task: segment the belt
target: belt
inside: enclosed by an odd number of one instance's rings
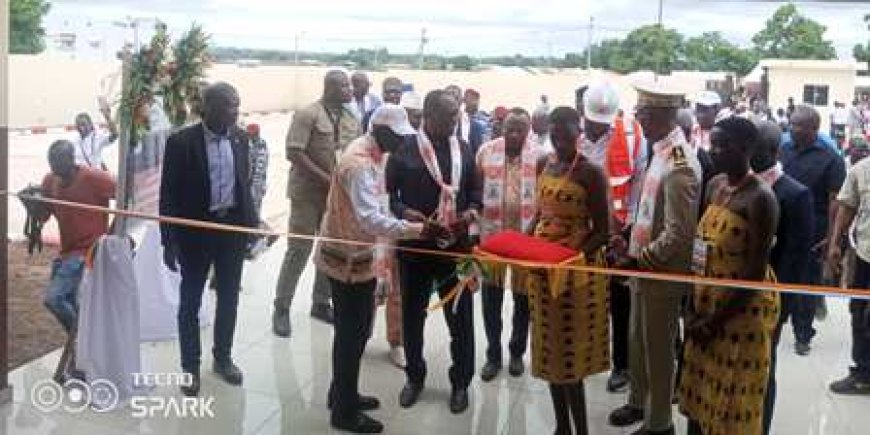
[[[224,208],[216,210],[210,210],[208,213],[211,218],[218,220],[223,220],[238,211],[236,206],[229,208]]]

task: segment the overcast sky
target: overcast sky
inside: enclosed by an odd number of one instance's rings
[[[105,41],[110,53],[125,39],[132,40],[132,34],[111,24],[126,17],[160,17],[178,34],[195,20],[214,36],[214,45],[292,50],[297,39],[302,50],[340,52],[359,47],[385,47],[393,53],[416,53],[422,27],[430,38],[427,53],[485,55],[562,55],[566,52],[579,52],[587,45],[590,17],[594,18],[593,41],[611,37],[622,37],[633,28],[656,21],[658,6],[654,0],[450,0],[426,1],[369,0],[365,1],[333,0],[317,1],[287,0],[54,0],[46,24],[48,33],[76,32],[83,41]],[[746,45],[777,7],[786,2],[768,1],[664,0],[663,23],[689,36],[708,31],[719,31],[734,42]],[[841,58],[850,58],[853,44],[868,41],[868,32],[862,20],[863,15],[870,12],[870,0],[846,2],[798,2],[801,12],[828,27],[826,37],[833,41]]]

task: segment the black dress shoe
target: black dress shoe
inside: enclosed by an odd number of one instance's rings
[[[334,313],[333,309],[330,305],[326,304],[317,304],[312,306],[310,313],[311,317],[321,321],[325,323],[332,324],[334,323]]]
[[[213,366],[213,372],[229,384],[238,386],[242,384],[243,380],[243,375],[241,371],[234,363],[230,362],[219,363],[215,362]]]
[[[806,356],[810,354],[811,349],[810,342],[799,341],[795,343],[795,351],[797,355],[802,356]]]
[[[336,429],[352,433],[375,434],[383,432],[384,427],[382,423],[360,412],[348,418],[341,418],[334,415],[330,418],[332,427]]]
[[[451,413],[456,414],[464,412],[468,407],[469,402],[467,390],[465,389],[453,389],[451,394],[449,406]]]
[[[616,370],[611,372],[610,376],[607,381],[606,390],[611,393],[620,392],[628,386],[629,380],[625,371],[620,370]]]
[[[513,377],[517,377],[521,376],[524,372],[525,368],[524,363],[522,357],[511,357],[509,363],[508,370],[509,374]]]
[[[192,374],[192,380],[190,385],[184,385],[180,386],[180,390],[183,395],[187,397],[194,397],[198,396],[201,387],[200,378],[199,374]]]
[[[412,406],[417,402],[422,391],[423,387],[422,385],[417,385],[410,383],[406,383],[400,393],[399,398],[399,402],[400,406],[404,408],[408,408]]]
[[[359,411],[369,411],[376,410],[380,408],[380,401],[376,397],[370,396],[366,396],[360,395],[357,403],[357,407]],[[328,399],[327,407],[331,410],[334,404],[334,400],[331,395]]]
[[[644,416],[644,411],[640,408],[627,404],[613,411],[608,417],[609,424],[613,426],[620,427],[630,426],[643,420]]]
[[[493,380],[498,374],[501,370],[502,366],[500,362],[487,361],[484,365],[481,370],[481,379],[486,382]]]
[[[272,321],[273,327],[273,332],[276,336],[285,338],[290,336],[291,332],[289,309],[276,309],[273,313],[273,317]]]

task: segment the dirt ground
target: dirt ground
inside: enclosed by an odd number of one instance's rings
[[[42,252],[29,257],[25,242],[13,242],[9,244],[8,311],[9,315],[8,332],[9,370],[13,369],[45,354],[63,345],[65,339],[65,335],[60,325],[50,312],[43,305],[43,293],[49,278],[51,261],[57,254],[57,246],[46,245]]]

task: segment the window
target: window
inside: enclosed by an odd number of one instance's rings
[[[803,92],[803,103],[815,106],[828,106],[828,95],[829,87],[826,85],[805,85]]]

